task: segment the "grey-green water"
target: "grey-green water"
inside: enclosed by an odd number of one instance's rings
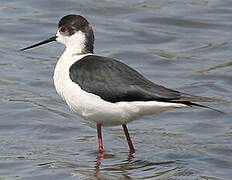
[[[29,0],[0,0],[0,113],[0,180],[75,179],[134,179],[213,180],[232,179],[232,84],[232,2],[225,0],[131,0],[125,1],[101,0],[97,1],[93,0],[82,1],[72,0],[35,1]],[[88,125],[79,117],[72,113],[56,93],[53,84],[52,76],[55,65],[64,48],[62,45],[54,43],[25,52],[18,52],[20,48],[45,39],[55,34],[57,23],[61,17],[70,13],[81,14],[93,24],[96,40],[94,53],[119,59],[141,72],[152,81],[166,86],[170,88],[202,96],[214,97],[228,101],[228,103],[220,103],[206,104],[228,113],[222,114],[206,109],[198,108],[175,110],[164,113],[143,118],[128,125],[136,150],[133,156],[129,155],[126,141],[121,127],[103,128],[104,143],[107,154],[104,158],[97,158],[96,130]]]

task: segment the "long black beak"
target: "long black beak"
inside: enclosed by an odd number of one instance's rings
[[[50,42],[55,41],[56,41],[57,36],[54,36],[46,40],[42,41],[38,43],[25,48],[19,50],[22,51],[36,47]]]

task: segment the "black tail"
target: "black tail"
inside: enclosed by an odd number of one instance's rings
[[[188,94],[184,93],[181,93],[181,95],[180,99],[177,100],[182,101],[197,102],[224,102],[224,100],[213,98],[198,96]]]
[[[222,102],[220,103],[224,102],[224,100],[213,98],[198,96],[193,95],[184,93],[181,93],[181,98],[177,100],[176,101],[176,102],[185,104],[189,106],[196,106],[205,108],[210,109],[216,111],[220,113],[224,113],[224,112],[217,109],[212,108],[208,106],[202,105],[194,102]]]
[[[185,102],[180,102],[189,106],[196,106],[205,108],[213,110],[220,113],[224,113],[224,112],[217,109],[212,108],[208,106],[203,105],[191,102],[187,102],[189,101]]]

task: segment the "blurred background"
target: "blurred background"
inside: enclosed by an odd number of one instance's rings
[[[232,179],[232,120],[231,116],[232,88],[232,63],[231,59],[232,49],[232,2],[225,0],[126,0],[88,0],[84,1],[70,0],[37,1],[27,0],[0,0],[0,133],[0,180],[63,179],[130,179],[213,180]],[[227,112],[223,114],[203,108],[179,109],[157,115],[149,116],[133,122],[128,125],[136,150],[135,154],[131,156],[121,127],[111,127],[103,128],[103,134],[104,144],[107,155],[103,158],[97,158],[96,130],[69,110],[67,106],[56,93],[53,83],[53,73],[57,60],[64,50],[63,46],[55,42],[20,53],[19,49],[48,38],[56,33],[57,24],[61,17],[68,14],[80,14],[88,19],[92,25],[95,33],[95,54],[116,58],[133,67],[154,82],[170,88],[197,95],[219,98],[224,102],[207,103],[203,104]]]

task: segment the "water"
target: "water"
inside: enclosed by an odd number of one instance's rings
[[[78,2],[74,0],[34,1],[1,0],[0,15],[0,58],[0,90],[1,94],[0,105],[0,180],[63,179],[137,179],[208,180],[232,179],[232,124],[231,120],[232,84],[231,38],[232,34],[232,2],[225,0],[174,0],[151,1],[137,0],[123,1],[101,0],[97,1],[91,0]],[[128,125],[136,150],[133,156],[129,155],[127,144],[121,127],[115,127],[103,128],[104,143],[107,154],[104,158],[97,158],[96,130],[70,111],[67,106],[56,93],[52,81],[53,71],[57,60],[65,47],[55,43],[24,52],[17,51],[21,48],[47,38],[55,34],[57,23],[62,16],[71,13],[80,14],[86,17],[93,25],[96,39],[95,54],[117,58],[135,68],[153,81],[171,88],[198,95],[218,98],[228,102],[207,104],[228,113],[222,114],[203,108],[182,109],[170,111],[162,114],[145,117]]]

